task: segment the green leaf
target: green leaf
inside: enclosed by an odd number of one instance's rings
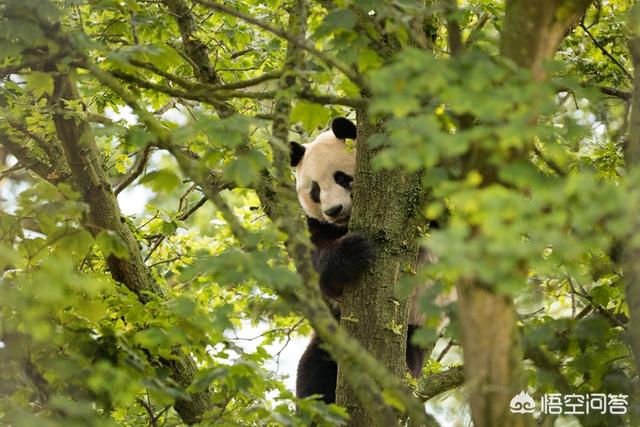
[[[158,192],[175,190],[181,183],[181,179],[172,171],[168,169],[162,169],[154,171],[148,173],[140,179],[140,184],[148,183],[152,190]]]
[[[116,257],[122,259],[128,259],[129,253],[125,243],[113,230],[103,230],[96,236],[96,240],[104,256],[107,257],[113,254]]]
[[[575,334],[578,339],[583,339],[592,342],[602,342],[610,334],[610,324],[608,320],[601,316],[594,315],[585,318],[578,322],[575,328]]]
[[[139,332],[135,334],[135,342],[143,347],[153,351],[169,344],[170,338],[166,330],[159,328],[155,327],[151,327]]]
[[[54,87],[54,83],[52,75],[47,73],[34,71],[27,75],[26,78],[27,84],[26,85],[27,89],[31,91],[38,97],[42,96],[46,94],[51,95]]]
[[[396,395],[391,392],[387,390],[384,390],[382,394],[383,399],[385,403],[397,409],[402,412],[406,410],[405,406],[402,402]]]
[[[363,72],[369,69],[379,68],[383,64],[382,59],[379,54],[375,51],[371,49],[362,49],[359,53],[358,61],[358,65],[361,72]]]
[[[154,136],[144,127],[140,125],[135,125],[128,128],[125,138],[126,144],[136,148],[141,149],[148,145],[148,144],[154,140]]]
[[[357,14],[353,11],[349,9],[338,9],[325,16],[323,23],[318,28],[315,35],[319,37],[326,34],[340,30],[344,30],[347,31],[352,29],[357,22],[358,18]]]
[[[55,246],[59,249],[67,253],[83,257],[87,254],[94,242],[93,236],[87,231],[83,229],[81,229],[73,233],[62,236],[55,241]]]
[[[304,101],[299,101],[293,108],[291,112],[291,120],[294,122],[301,122],[305,130],[310,133],[316,129],[325,127],[329,121],[331,114],[330,110],[320,105]]]
[[[245,155],[242,155],[229,161],[225,166],[224,171],[224,176],[241,187],[248,187],[260,181],[260,172],[266,165],[266,161],[260,152],[252,152]]]

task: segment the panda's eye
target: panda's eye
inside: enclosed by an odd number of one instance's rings
[[[353,177],[341,171],[338,171],[334,173],[334,178],[336,183],[346,189],[351,189],[351,184],[353,180]]]
[[[310,194],[312,201],[316,203],[320,203],[320,188],[317,182],[313,181],[312,184],[312,188]]]

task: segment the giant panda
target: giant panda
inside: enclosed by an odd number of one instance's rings
[[[300,204],[307,217],[307,224],[313,246],[312,262],[319,275],[321,291],[329,299],[338,303],[346,286],[356,283],[375,259],[374,245],[361,234],[348,233],[348,224],[352,208],[351,187],[355,170],[355,151],[348,149],[344,139],[356,139],[357,133],[355,124],[345,118],[335,118],[330,129],[320,134],[311,142],[304,145],[291,141],[291,166],[296,167],[296,190]],[[296,394],[300,399],[318,393],[326,403],[334,403],[337,378],[337,365],[322,347],[318,336],[314,335],[299,362],[296,383]],[[411,336],[424,320],[417,311],[415,301],[418,294],[411,295],[406,359],[408,370],[415,378],[420,374],[425,358],[426,350],[411,344]],[[339,307],[334,312],[339,319]]]

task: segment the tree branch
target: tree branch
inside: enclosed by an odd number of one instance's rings
[[[26,147],[12,141],[9,135],[0,132],[0,144],[24,166],[43,179],[55,185],[61,182],[65,182],[70,180],[70,175],[65,173],[65,171],[59,171],[54,168],[41,159],[37,157],[33,151]]]
[[[238,98],[262,100],[265,99],[274,99],[275,93],[271,91],[253,92],[234,90],[223,90],[220,85],[211,87],[207,85],[192,86],[192,89],[187,91],[151,82],[130,74],[117,70],[112,70],[111,73],[120,79],[134,84],[139,87],[156,91],[176,97],[204,102],[214,105],[219,104],[220,102]]]
[[[354,108],[364,107],[367,102],[364,98],[350,98],[328,95],[321,95],[313,93],[308,90],[303,90],[297,94],[299,98],[315,103],[325,105],[339,105],[346,106]]]
[[[629,79],[629,80],[633,80],[633,77],[629,71],[609,52],[593,35],[584,24],[584,21],[581,21],[579,26],[587,35],[598,49],[616,65]]]
[[[627,91],[620,90],[616,88],[598,86],[598,88],[603,94],[613,96],[625,101],[628,102],[631,100],[631,93]]]
[[[271,80],[275,80],[281,77],[282,71],[271,71],[273,72],[268,72],[256,77],[235,82],[226,84],[209,86],[208,89],[213,91],[222,90],[228,90],[241,89],[253,86],[264,83]]]
[[[47,156],[50,166],[62,177],[70,177],[71,173],[69,168],[64,159],[64,154],[61,146],[58,141],[48,141],[43,137],[29,130],[26,124],[10,119],[6,119],[10,126],[19,132],[33,140],[37,145]]]
[[[241,223],[220,195],[222,184],[214,180],[209,172],[199,160],[193,158],[186,152],[172,142],[171,133],[157,120],[155,116],[140,105],[134,96],[119,83],[116,78],[109,73],[90,63],[86,63],[85,67],[103,84],[109,88],[125,102],[156,137],[155,145],[168,151],[174,156],[183,172],[199,185],[206,196],[215,204],[238,239],[246,245],[247,250],[255,250],[256,241],[252,235]]]
[[[452,56],[456,56],[460,54],[464,47],[459,20],[459,11],[457,3],[457,0],[445,0],[445,7],[447,14],[447,28],[449,49]]]
[[[464,368],[460,366],[450,368],[446,371],[422,377],[419,381],[416,391],[418,398],[425,402],[442,393],[460,386],[464,383]]]
[[[117,70],[111,70],[113,75],[124,81],[132,83],[139,87],[160,92],[175,97],[208,103],[215,107],[225,105],[224,110],[227,114],[234,109],[228,104],[223,104],[230,99],[245,99],[268,100],[275,99],[276,93],[272,91],[254,92],[238,91],[237,89],[253,86],[265,81],[275,79],[274,75],[282,73],[266,74],[254,79],[250,79],[224,85],[215,85],[203,84],[191,86],[191,90],[182,90],[144,80],[134,75]],[[349,98],[336,96],[315,94],[308,90],[299,91],[299,97],[318,104],[342,105],[355,108],[366,104],[363,98]]]

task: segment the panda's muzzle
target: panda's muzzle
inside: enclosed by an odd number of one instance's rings
[[[328,217],[334,218],[334,219],[340,215],[343,209],[343,205],[338,205],[324,211],[324,214]]]

